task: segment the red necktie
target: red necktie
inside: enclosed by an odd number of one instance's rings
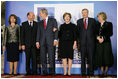
[[[84,26],[86,30],[87,23],[86,25],[86,18],[84,21]]]
[[[44,19],[44,27],[46,30],[46,19]]]

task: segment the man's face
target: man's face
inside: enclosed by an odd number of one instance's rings
[[[41,10],[39,16],[43,19],[45,19],[45,12],[44,14]]]
[[[33,12],[29,12],[28,19],[31,21],[33,21],[35,17],[34,13]]]
[[[87,10],[83,10],[82,13],[83,18],[87,18],[88,16],[88,11]]]

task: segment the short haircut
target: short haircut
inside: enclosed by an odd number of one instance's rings
[[[89,14],[89,10],[85,8],[83,9],[82,10],[82,11],[86,10]]]
[[[68,16],[69,14],[70,20],[72,18],[71,14],[66,12],[66,13],[63,14],[63,20],[67,14]]]
[[[9,24],[11,24],[11,20],[10,22],[11,17],[14,17],[15,19],[15,24],[17,24],[17,16],[15,14],[11,14],[9,17]]]
[[[27,14],[27,17],[30,13],[29,11]]]
[[[47,16],[48,14],[48,13],[47,9],[44,8],[39,11],[43,11],[41,12],[46,14]]]
[[[97,17],[101,16],[103,20],[106,20],[107,18],[107,16],[105,12],[101,12],[99,13],[98,13]]]

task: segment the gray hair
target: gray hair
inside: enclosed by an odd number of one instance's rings
[[[46,13],[44,14],[48,15],[48,13],[47,9],[44,8],[44,9],[39,10],[43,12],[41,13]]]
[[[86,10],[89,14],[89,10],[85,8],[83,9],[82,10],[82,11]]]

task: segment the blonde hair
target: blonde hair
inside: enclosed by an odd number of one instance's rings
[[[107,16],[105,12],[101,12],[99,13],[98,13],[97,17],[101,16],[103,20],[106,20],[107,18]]]

